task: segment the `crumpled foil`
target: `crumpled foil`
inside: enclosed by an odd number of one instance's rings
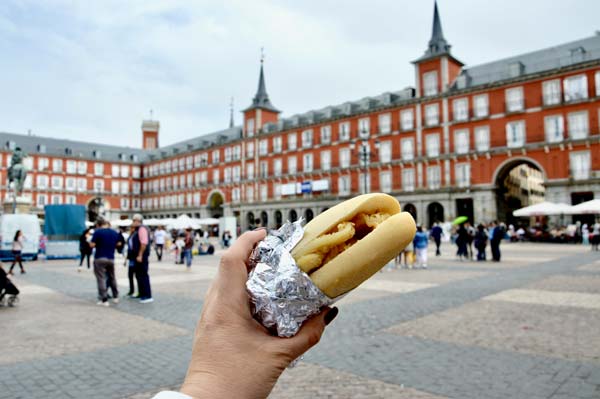
[[[251,300],[253,316],[264,326],[275,334],[281,337],[290,337],[296,334],[305,320],[311,316],[320,312],[321,308],[334,302],[323,293],[314,285],[309,276],[298,267],[290,252],[301,239],[304,233],[300,220],[292,223],[287,222],[278,230],[270,230],[266,238],[257,245],[251,256],[250,261],[251,270],[246,285]]]

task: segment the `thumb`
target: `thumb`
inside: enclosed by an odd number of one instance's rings
[[[325,328],[338,314],[338,307],[331,308],[327,307],[316,315],[304,322],[298,333],[294,336],[280,341],[284,346],[285,352],[291,356],[291,359],[296,359],[319,342]]]

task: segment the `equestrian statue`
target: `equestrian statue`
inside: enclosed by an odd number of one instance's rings
[[[27,174],[26,168],[23,163],[23,159],[28,156],[21,149],[20,147],[16,147],[13,153],[10,166],[8,172],[9,184],[13,182],[14,194],[15,198],[21,194],[23,190],[24,184]]]

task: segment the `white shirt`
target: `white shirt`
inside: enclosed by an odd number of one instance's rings
[[[165,242],[166,233],[164,230],[160,229],[154,232],[154,240],[156,244],[163,244],[164,246]]]

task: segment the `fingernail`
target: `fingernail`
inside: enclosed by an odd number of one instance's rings
[[[334,307],[330,309],[326,315],[325,314],[324,321],[325,325],[329,325],[335,318],[338,314],[339,310],[337,307]]]

